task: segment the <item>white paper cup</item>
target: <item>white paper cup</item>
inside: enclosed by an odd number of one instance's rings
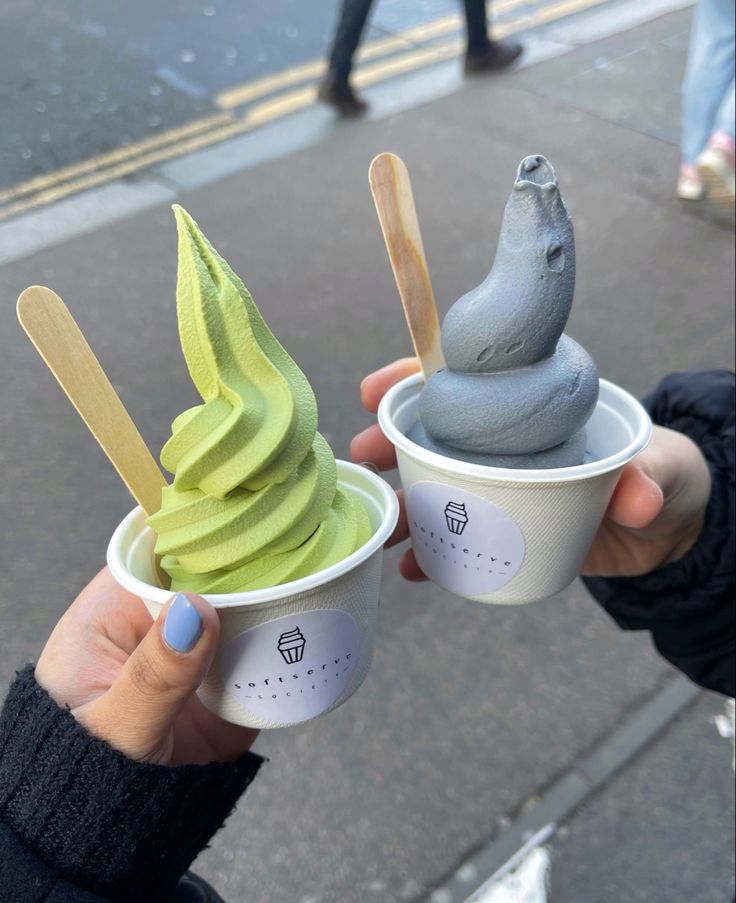
[[[393,531],[398,517],[398,503],[394,492],[384,480],[360,466],[338,460],[338,485],[357,494],[365,505],[374,532],[366,544],[344,560],[310,576],[274,587],[241,593],[205,595],[218,612],[221,624],[220,641],[213,665],[197,693],[208,708],[230,722],[257,728],[281,727],[305,721],[338,707],[358,689],[368,673],[373,652],[384,544]],[[172,593],[156,584],[153,561],[154,533],[145,523],[144,512],[137,507],[124,518],[110,540],[106,560],[118,584],[141,598],[155,619]]]
[[[586,462],[568,468],[519,470],[466,463],[426,450],[405,436],[416,421],[422,378],[418,373],[393,386],[379,404],[378,419],[383,433],[395,445],[415,555],[422,570],[437,584],[462,597],[486,603],[520,604],[544,599],[562,590],[574,580],[596,533],[624,465],[645,447],[651,437],[651,422],[645,410],[631,395],[608,381],[601,379],[599,401],[586,427],[587,439]]]

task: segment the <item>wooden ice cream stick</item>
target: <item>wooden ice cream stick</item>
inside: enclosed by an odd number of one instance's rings
[[[23,291],[17,302],[17,315],[24,330],[141,508],[149,515],[161,508],[161,488],[167,484],[164,476],[79,328],[60,297],[46,287],[32,286]]]
[[[372,161],[369,171],[369,181],[380,224],[411,337],[425,380],[438,369],[445,366],[440,344],[440,328],[435,301],[427,266],[407,168],[399,157],[390,153],[382,153]]]

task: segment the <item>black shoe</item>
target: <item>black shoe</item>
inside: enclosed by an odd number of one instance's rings
[[[515,62],[523,51],[523,47],[520,43],[500,42],[490,42],[486,49],[478,53],[467,53],[465,60],[465,75],[471,75],[480,74],[505,69]]]
[[[357,95],[347,82],[340,82],[333,76],[327,75],[320,85],[318,91],[318,98],[334,107],[341,117],[354,117],[359,116],[366,112],[368,108],[367,102]]]
[[[172,903],[225,903],[222,897],[206,882],[194,873],[187,872],[180,879],[175,890]]]

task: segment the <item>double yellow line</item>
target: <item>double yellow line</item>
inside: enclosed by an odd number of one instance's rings
[[[150,138],[87,159],[26,181],[0,192],[0,221],[133,173],[167,160],[247,132],[310,106],[317,100],[317,83],[324,73],[323,60],[315,60],[223,91],[215,97],[215,103],[221,112],[193,121]],[[464,24],[460,15],[451,15],[366,44],[360,51],[353,81],[357,87],[364,87],[456,57],[462,52],[465,43],[458,35]],[[608,0],[559,0],[500,22],[493,30],[494,37],[502,38],[601,4]],[[495,15],[511,13],[518,7],[528,7],[528,0],[502,0],[493,6]],[[234,111],[245,106],[245,112],[239,116]]]

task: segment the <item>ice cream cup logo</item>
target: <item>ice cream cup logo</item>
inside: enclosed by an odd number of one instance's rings
[[[441,482],[419,480],[411,485],[406,494],[406,507],[415,556],[423,572],[442,586],[461,595],[478,595],[501,587],[512,580],[523,563],[525,552],[524,538],[519,528],[502,508],[472,493]]]
[[[293,630],[285,632],[279,636],[277,647],[284,661],[288,664],[293,664],[302,661],[303,656],[306,643],[306,639],[300,631],[297,625]]]
[[[450,532],[457,535],[462,535],[468,522],[468,518],[465,504],[451,501],[445,507],[444,511],[447,527]]]
[[[339,609],[304,610],[298,614],[298,626],[294,626],[297,617],[293,614],[257,624],[231,638],[224,646],[214,663],[215,676],[226,694],[254,716],[284,724],[295,724],[317,716],[330,708],[348,688],[360,664],[361,640],[359,624],[349,613]]]

